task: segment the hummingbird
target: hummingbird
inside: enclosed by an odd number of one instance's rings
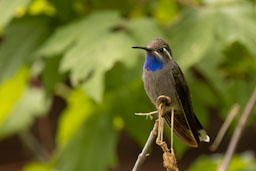
[[[157,107],[156,101],[158,97],[162,95],[170,97],[171,99],[170,110],[169,107],[163,117],[170,128],[171,126],[171,109],[174,109],[175,114],[173,128],[174,126],[174,134],[183,142],[188,145],[192,147],[198,147],[201,141],[207,142],[211,141],[209,137],[194,113],[190,94],[188,85],[182,72],[180,68],[177,63],[173,60],[172,52],[167,42],[160,38],[155,38],[146,47],[142,47],[136,46],[131,48],[141,49],[146,51],[146,55],[144,65],[143,76],[144,88],[148,96],[153,104]]]

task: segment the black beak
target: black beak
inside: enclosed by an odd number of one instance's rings
[[[145,50],[149,52],[153,50],[151,48],[143,47],[142,47],[135,46],[131,48],[141,49]]]

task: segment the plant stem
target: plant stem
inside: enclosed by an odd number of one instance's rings
[[[249,116],[252,110],[256,100],[256,86],[255,88],[252,95],[249,100],[240,118],[237,126],[231,140],[226,153],[225,156],[223,164],[222,164],[218,170],[219,171],[226,171],[228,168],[230,161],[235,150],[242,133],[243,130],[245,126]]]
[[[43,162],[48,161],[48,160],[50,157],[49,153],[45,150],[32,134],[28,131],[24,131],[26,132],[21,132],[19,135],[20,138],[24,145],[26,145],[26,146],[39,160]]]
[[[218,147],[222,140],[229,126],[235,117],[238,113],[240,109],[240,105],[238,104],[233,104],[231,108],[229,113],[217,135],[214,142],[210,147],[211,152],[212,151],[215,151]]]

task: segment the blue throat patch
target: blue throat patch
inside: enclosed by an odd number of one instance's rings
[[[148,70],[149,72],[149,70],[153,71],[157,71],[159,69],[163,68],[163,62],[161,58],[153,56],[149,56],[151,55],[146,54],[146,59],[144,64],[144,68]]]

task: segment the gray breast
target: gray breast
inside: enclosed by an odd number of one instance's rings
[[[152,71],[144,69],[143,75],[144,87],[145,90],[150,99],[154,105],[156,105],[155,103],[158,96],[162,95],[169,96],[171,99],[171,106],[177,111],[181,110],[180,109],[175,88],[174,84],[174,80],[171,71],[171,66],[169,65],[165,65],[163,68],[156,71]]]

